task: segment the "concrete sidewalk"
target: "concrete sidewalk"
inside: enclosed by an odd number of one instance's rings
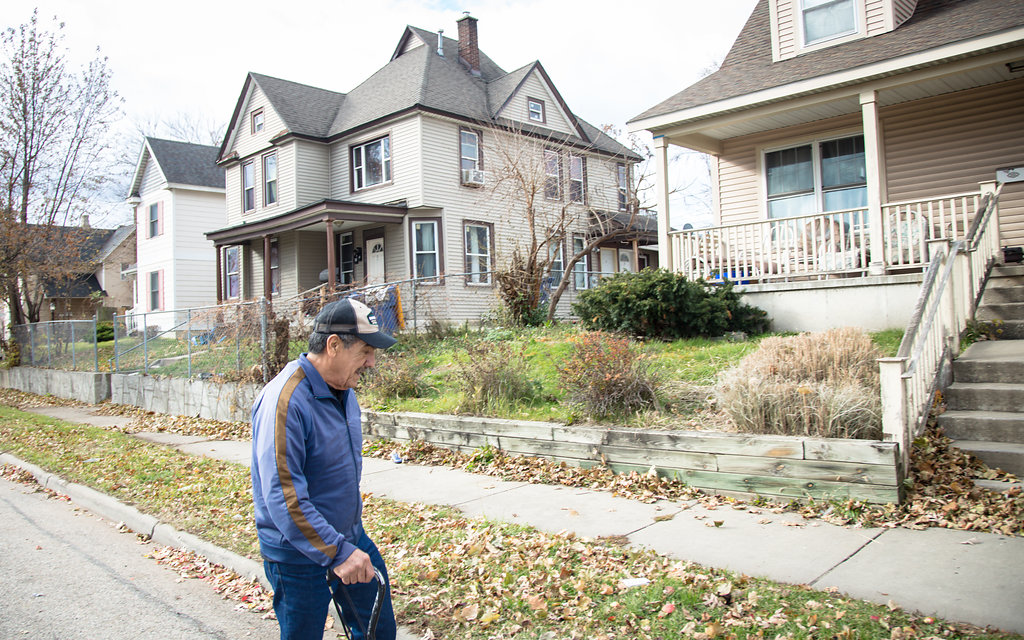
[[[950,619],[1024,634],[1024,538],[935,528],[924,530],[847,528],[749,507],[708,509],[693,501],[667,501],[649,505],[598,491],[506,481],[447,468],[400,464],[373,458],[365,458],[362,491],[400,501],[452,506],[469,515],[528,525],[547,532],[570,530],[584,536],[626,536],[632,546],[651,549],[669,557],[789,583],[805,584],[820,589],[832,587],[847,595]],[[186,452],[249,465],[250,443],[154,433],[136,435]],[[86,408],[48,407],[32,411],[77,423],[110,425],[121,419],[92,415]]]

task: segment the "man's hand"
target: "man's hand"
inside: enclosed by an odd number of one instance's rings
[[[361,550],[356,549],[344,562],[333,569],[334,572],[339,578],[343,584],[368,583],[374,579],[374,569],[369,556]]]

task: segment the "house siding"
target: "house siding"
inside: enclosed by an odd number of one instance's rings
[[[771,0],[775,5],[777,16],[777,25],[778,59],[783,59],[794,56],[798,51],[798,36],[796,24],[795,10],[793,0]]]
[[[226,155],[237,153],[239,161],[227,166],[225,176],[226,198],[226,220],[229,227],[283,212],[294,206],[295,197],[294,176],[294,152],[289,144],[278,148],[278,204],[270,207],[263,207],[262,155],[274,149],[269,140],[286,129],[284,123],[273,109],[262,90],[253,81],[248,101],[237,122],[232,146],[226,150]],[[253,160],[255,188],[255,210],[243,214],[241,179],[242,163]],[[251,114],[261,107],[264,115],[264,129],[254,135],[251,131]]]
[[[891,0],[866,0],[864,4],[866,35],[870,37],[891,30],[890,24],[891,24],[892,9]]]
[[[419,119],[417,114],[390,122],[385,126],[361,132],[357,135],[331,144],[329,160],[330,164],[330,184],[331,198],[377,204],[405,200],[409,207],[422,206],[421,177]],[[390,134],[391,168],[392,182],[355,191],[351,191],[350,158],[351,146],[371,141]]]
[[[295,206],[301,206],[323,200],[330,196],[330,150],[326,145],[302,141],[298,141],[290,145],[286,175],[294,176],[294,194]],[[282,172],[279,166],[279,185]]]
[[[1018,165],[1024,161],[1024,120],[1019,106],[1024,103],[1024,79],[1006,82],[887,107],[880,114],[885,133],[888,196],[891,202],[927,197],[933,195],[977,191],[979,182],[995,180],[995,170],[1000,167]],[[1002,245],[1024,245],[1024,190],[1021,183],[1005,184],[1000,203]]]
[[[913,14],[916,8],[917,0],[893,0],[894,23],[894,27],[898,27],[909,19]]]
[[[175,189],[174,194],[174,204],[173,215],[164,214],[168,221],[172,221],[173,231],[174,271],[168,274],[181,294],[167,299],[166,303],[176,308],[207,305],[216,302],[216,253],[213,243],[206,239],[204,231],[221,227],[225,225],[224,197],[222,193]]]
[[[555,97],[537,71],[532,71],[509,101],[499,115],[524,123],[534,123],[529,118],[527,98],[535,98],[543,101],[546,121],[543,126],[564,133],[575,133],[566,116],[562,111]]]
[[[147,155],[148,159],[141,183],[140,194],[148,194],[165,186],[166,180],[159,168],[157,164],[149,154],[147,149]]]

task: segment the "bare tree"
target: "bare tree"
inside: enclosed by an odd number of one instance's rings
[[[121,99],[110,85],[110,73],[106,59],[98,56],[78,71],[70,68],[63,42],[64,24],[54,19],[53,31],[40,27],[37,9],[26,24],[3,31],[0,65],[0,213],[4,229],[0,234],[0,271],[13,320],[17,323],[38,320],[43,282],[75,272],[82,257],[60,228],[90,211],[90,199],[102,189],[111,142],[110,129],[120,114]]]
[[[560,276],[551,285],[546,319],[553,320],[559,300],[575,277],[574,266],[607,242],[639,237],[638,216],[641,210],[636,188],[642,183],[633,170],[634,165],[645,157],[639,151],[624,149],[618,155],[555,133],[539,134],[514,125],[493,128],[490,173],[492,177],[491,196],[505,207],[510,218],[525,221],[526,233],[517,238],[505,267],[498,269],[497,278],[503,302],[516,320],[521,321],[540,307],[544,280],[550,277],[557,256],[564,254]],[[619,168],[625,171],[625,185],[620,189]],[[576,247],[570,242],[573,237],[583,238],[582,246]]]

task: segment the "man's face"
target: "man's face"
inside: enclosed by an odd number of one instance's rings
[[[359,339],[346,348],[338,337],[331,335],[328,340],[326,351],[329,359],[326,374],[322,376],[330,387],[341,390],[357,388],[362,372],[375,366],[375,348]]]

